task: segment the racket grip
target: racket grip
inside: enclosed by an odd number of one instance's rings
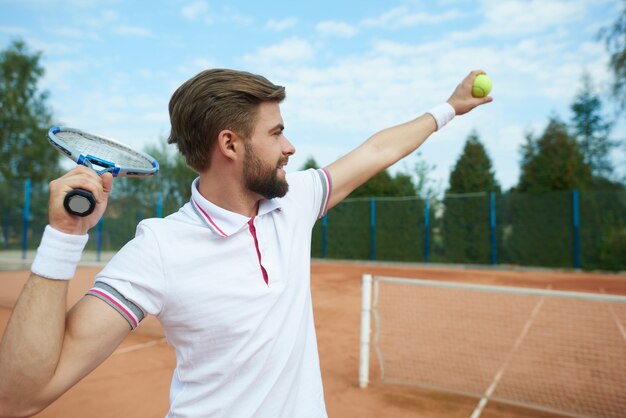
[[[96,206],[96,201],[92,193],[83,189],[74,189],[66,194],[64,201],[64,207],[68,213],[81,217],[85,217],[91,214],[94,210]]]

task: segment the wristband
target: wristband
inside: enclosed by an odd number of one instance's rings
[[[442,128],[455,117],[455,110],[449,103],[445,102],[434,107],[426,112],[432,115],[436,122],[437,130],[439,130]]]
[[[65,280],[70,280],[74,276],[76,268],[81,258],[83,250],[89,238],[88,234],[82,235],[74,235],[61,232],[47,225],[44,232],[34,260],[31,267],[31,271],[37,275],[48,279]]]

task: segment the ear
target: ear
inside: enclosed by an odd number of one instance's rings
[[[233,160],[237,159],[243,152],[243,146],[242,139],[237,134],[230,130],[222,130],[218,135],[217,140],[217,144],[216,150],[222,154],[226,158]]]

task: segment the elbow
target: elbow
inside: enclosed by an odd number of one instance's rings
[[[30,403],[27,399],[22,400],[18,400],[8,396],[0,395],[0,418],[17,418],[30,417],[42,411],[45,407],[44,407]]]

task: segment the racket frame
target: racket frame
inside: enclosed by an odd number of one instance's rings
[[[48,132],[47,137],[48,141],[60,152],[80,165],[84,165],[92,169],[100,175],[110,171],[114,177],[149,177],[155,175],[159,170],[159,165],[156,159],[145,153],[133,149],[117,141],[98,135],[91,134],[78,129],[67,127],[53,126]],[[93,138],[110,145],[115,148],[120,149],[150,161],[152,168],[126,167],[103,159],[81,151],[68,144],[56,134],[60,132],[72,132],[80,135],[88,139]],[[99,171],[95,166],[104,167]]]

